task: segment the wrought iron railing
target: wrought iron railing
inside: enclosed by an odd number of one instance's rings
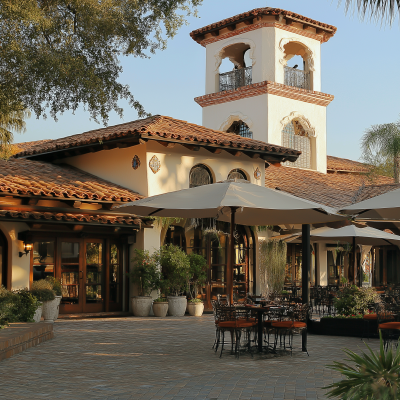
[[[295,87],[303,89],[311,90],[310,74],[311,73],[300,70],[286,66],[285,67],[284,84],[286,85]]]
[[[219,91],[235,90],[240,87],[245,86],[252,84],[252,66],[244,68],[238,69],[226,73],[220,74],[219,87]]]

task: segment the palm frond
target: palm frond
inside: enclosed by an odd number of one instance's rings
[[[356,9],[356,10],[360,15],[362,17],[368,17],[377,21],[386,22],[390,24],[393,22],[398,15],[400,10],[400,0],[345,0],[345,6],[346,12]],[[338,2],[341,3],[341,0]]]

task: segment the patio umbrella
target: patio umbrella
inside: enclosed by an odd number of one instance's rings
[[[278,191],[244,181],[226,181],[212,184],[167,193],[132,202],[118,207],[127,212],[143,216],[175,217],[188,218],[215,218],[219,220],[231,222],[230,231],[231,239],[233,235],[235,223],[249,226],[260,225],[305,224],[321,223],[342,220],[343,216],[336,215],[333,209]],[[230,239],[230,248],[227,266],[227,293],[231,302],[233,296],[233,279],[234,241]]]
[[[345,214],[356,215],[360,218],[371,219],[379,219],[400,220],[400,188],[395,190],[391,191],[343,208],[339,211]]]
[[[349,225],[336,229],[330,228],[323,231],[311,231],[310,234],[312,241],[322,241],[324,242],[333,240],[339,242],[343,242],[352,243],[354,258],[353,256],[354,264],[354,277],[356,277],[357,264],[355,255],[356,245],[369,245],[369,246],[393,245],[400,246],[400,236],[392,234],[370,227],[357,227],[354,225]],[[359,277],[359,287],[362,283],[362,277],[360,272]]]

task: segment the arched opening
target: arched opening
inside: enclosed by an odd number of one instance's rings
[[[294,162],[286,162],[282,164],[284,165],[308,169],[312,168],[312,152],[311,139],[308,133],[301,123],[298,119],[294,119],[287,123],[284,127],[282,133],[282,146],[298,150],[302,152],[298,159]]]
[[[228,180],[232,179],[240,179],[247,180],[247,176],[246,176],[245,172],[239,169],[234,169],[229,173],[227,178]]]
[[[213,179],[212,174],[209,168],[203,164],[198,164],[191,169],[189,177],[189,187],[191,188],[209,184],[213,183]]]
[[[250,130],[247,124],[241,120],[237,120],[239,121],[234,121],[231,125],[227,130],[227,133],[233,133],[246,138],[252,138],[254,134]]]
[[[235,43],[223,49],[220,54],[222,61],[219,67],[219,91],[235,90],[239,87],[248,85],[252,83],[252,60],[250,56],[250,45],[243,43]]]
[[[312,90],[312,80],[313,62],[311,52],[306,46],[299,42],[291,41],[283,46],[284,54],[284,84],[287,85],[309,90]]]
[[[8,288],[9,284],[8,279],[9,279],[8,272],[8,243],[6,238],[0,229],[0,285],[4,286],[4,287]]]

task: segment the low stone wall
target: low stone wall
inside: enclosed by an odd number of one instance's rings
[[[19,353],[31,347],[33,347],[45,341],[52,339],[54,335],[53,328],[53,324],[46,323],[40,322],[42,323],[12,323],[9,327],[0,330],[0,361]]]

